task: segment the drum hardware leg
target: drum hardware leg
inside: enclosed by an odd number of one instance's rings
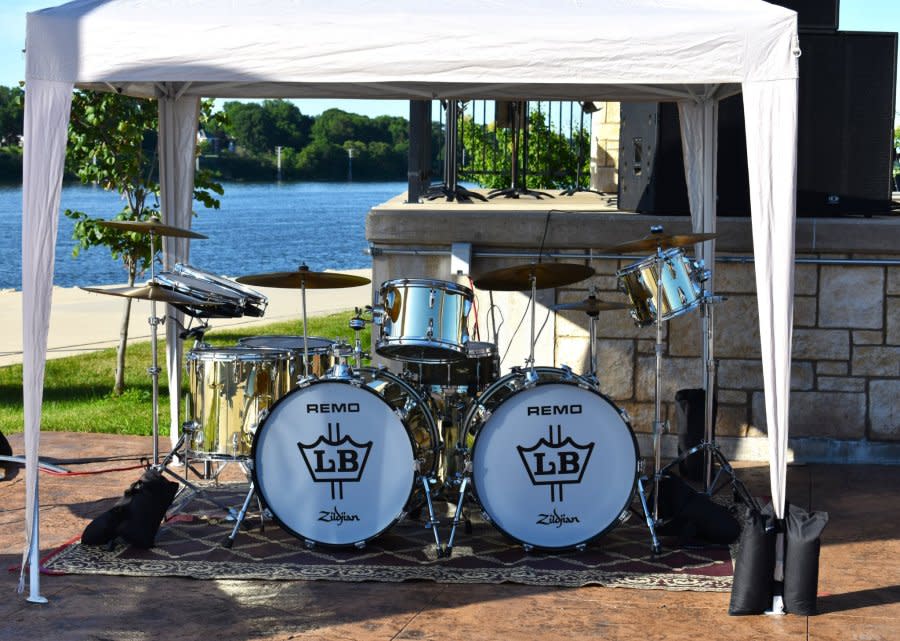
[[[429,517],[424,526],[432,529],[438,557],[442,555],[442,548],[438,531],[439,520],[436,518],[433,505],[430,486],[434,482],[433,478],[419,475],[425,495]]]
[[[643,510],[646,523],[651,536],[651,550],[654,555],[660,554],[661,548],[656,532],[656,520],[649,510],[647,501],[645,485],[648,481],[647,476],[641,476],[638,480],[637,487],[639,496]]]
[[[241,508],[236,517],[234,526],[230,534],[223,543],[223,547],[230,549],[233,545],[235,539],[240,528],[244,521],[250,502],[255,493],[255,486],[251,481],[248,492],[244,500]]]
[[[448,558],[451,556],[452,552],[453,543],[458,525],[463,512],[463,507],[470,477],[467,475],[464,476],[460,485],[459,497],[452,520],[452,526],[448,541],[441,556]]]

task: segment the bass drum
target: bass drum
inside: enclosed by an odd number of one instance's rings
[[[566,369],[535,368],[536,381],[529,381],[528,371],[517,370],[498,380],[482,394],[466,415],[465,432],[473,443],[470,454],[473,494],[490,521],[503,533],[529,547],[556,549],[579,547],[613,528],[634,497],[639,457],[637,443],[625,413],[583,379]]]
[[[359,368],[346,378],[332,377],[305,382],[278,401],[258,427],[253,444],[253,480],[261,498],[283,528],[309,543],[338,546],[360,545],[384,532],[422,499],[419,478],[430,476],[436,467],[441,446],[435,423],[424,400],[404,381],[384,369]]]

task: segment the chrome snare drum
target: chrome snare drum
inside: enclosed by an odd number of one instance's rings
[[[630,505],[635,492],[639,457],[637,444],[626,415],[584,379],[567,369],[535,367],[536,380],[532,379],[530,371],[517,369],[492,384],[468,410],[464,424],[466,442],[472,442],[469,454],[473,494],[489,519],[499,530],[527,546],[551,549],[578,547],[612,529]]]
[[[704,268],[702,261],[686,257],[680,248],[671,248],[656,255],[632,264],[617,272],[619,289],[628,294],[633,307],[630,313],[638,326],[648,326],[656,321],[657,310],[661,313],[660,320],[666,321],[694,309],[703,302],[703,291],[700,284],[709,278],[710,272]],[[658,280],[661,294],[657,292]]]
[[[288,335],[263,335],[238,339],[239,346],[272,349],[289,352],[291,356],[290,374],[291,388],[304,374],[303,360],[304,356],[304,337]],[[309,357],[309,374],[318,377],[324,376],[334,363],[333,353],[334,341],[321,337],[309,336],[307,340]]]
[[[267,304],[267,298],[255,291],[227,278],[221,277],[188,265],[176,264],[174,270],[160,272],[155,278],[161,287],[196,298],[206,304],[202,306],[174,305],[190,316],[208,318],[236,318],[244,315],[262,317]]]
[[[443,363],[466,358],[465,344],[468,340],[467,317],[472,305],[473,293],[469,288],[450,282],[426,279],[398,279],[384,282],[380,289],[380,335],[376,342],[376,352],[386,358],[426,363]]]
[[[419,502],[424,493],[422,480],[429,478],[437,463],[440,445],[435,424],[423,399],[405,381],[383,369],[361,368],[344,378],[332,377],[306,381],[277,402],[259,425],[253,444],[253,479],[260,496],[279,523],[288,531],[309,543],[359,546],[386,530]]]
[[[189,374],[190,400],[187,414],[192,418],[186,427],[188,457],[203,459],[238,459],[250,456],[253,435],[260,420],[260,414],[271,406],[290,389],[289,363],[291,355],[285,351],[244,347],[202,347],[191,350],[186,357]]]

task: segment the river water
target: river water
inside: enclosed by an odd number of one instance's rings
[[[206,271],[231,276],[251,273],[293,270],[303,261],[314,271],[329,269],[341,270],[369,267],[372,262],[366,253],[365,218],[371,207],[380,204],[406,190],[406,184],[401,182],[371,183],[225,183],[220,210],[208,210],[196,203],[192,229],[207,236],[206,240],[192,240],[189,263]],[[127,277],[123,267],[102,247],[89,248],[73,259],[72,251],[76,243],[72,237],[73,222],[60,213],[55,262],[54,285],[67,287],[126,282]],[[21,187],[0,187],[0,289],[21,289]],[[72,185],[62,188],[61,209],[81,210],[97,218],[113,218],[123,207],[118,195],[93,186]]]

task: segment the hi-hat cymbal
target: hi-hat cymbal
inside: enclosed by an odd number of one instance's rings
[[[688,246],[700,242],[716,238],[717,234],[713,233],[669,234],[658,233],[649,235],[643,238],[600,250],[600,254],[626,254],[650,251],[658,248],[665,249]]]
[[[153,233],[157,235],[201,239],[206,239],[206,236],[193,231],[164,224],[157,218],[154,217],[147,220],[141,221],[114,220],[97,222],[101,226],[142,233]]]
[[[158,283],[148,282],[145,286],[131,287],[97,288],[91,287],[80,287],[85,291],[128,298],[148,300],[179,305],[189,305],[193,307],[208,307],[213,306],[217,304],[206,301],[168,289],[161,287]]]
[[[310,271],[305,265],[295,271],[274,272],[246,275],[235,279],[238,283],[262,287],[288,288],[325,289],[354,287],[372,283],[369,278],[354,275],[331,272],[318,272]]]
[[[596,316],[602,311],[629,309],[632,305],[622,302],[613,302],[600,300],[593,296],[589,296],[585,299],[578,302],[557,304],[550,308],[556,311],[562,311],[566,310],[577,311],[582,311],[591,316]]]
[[[535,289],[555,288],[575,283],[590,277],[595,273],[593,268],[582,265],[570,263],[531,263],[498,269],[487,273],[474,280],[474,284],[478,289],[498,291],[522,291],[530,289],[532,276],[536,279]]]

